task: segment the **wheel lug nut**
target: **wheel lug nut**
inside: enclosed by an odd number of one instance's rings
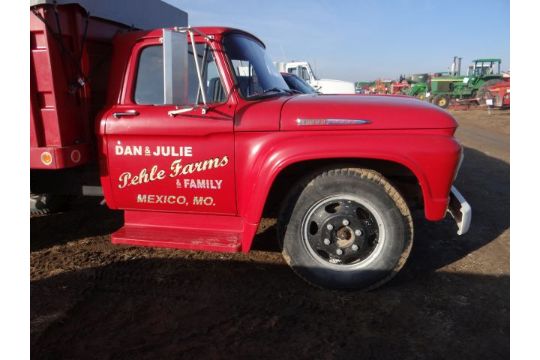
[[[362,231],[358,229],[356,230],[355,231],[355,235],[357,236],[361,236],[362,235]]]
[[[330,224],[329,224],[326,226],[328,230],[333,230],[333,226]]]
[[[346,219],[345,218],[342,222],[342,223],[344,226],[348,226],[349,225],[349,221]]]
[[[323,241],[325,245],[329,245],[330,244],[330,240],[327,238],[326,237]]]
[[[353,251],[357,251],[358,249],[358,245],[354,244],[353,243],[352,248]]]
[[[337,249],[336,252],[337,255],[342,255],[343,253],[344,252],[340,249]]]

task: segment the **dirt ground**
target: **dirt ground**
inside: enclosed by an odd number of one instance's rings
[[[278,251],[272,219],[266,219],[256,239],[256,249],[249,254],[225,254],[113,246],[108,235],[122,225],[122,214],[90,202],[81,208],[58,214],[31,218],[31,358],[50,359],[163,359],[168,358],[213,359],[501,359],[509,357],[510,298],[509,257],[509,171],[509,111],[489,113],[483,110],[453,112],[460,125],[457,135],[465,147],[465,160],[456,184],[473,207],[473,223],[469,233],[458,238],[455,226],[450,219],[434,224],[415,217],[415,242],[408,263],[390,283],[373,292],[335,292],[316,289],[305,283],[288,268]]]

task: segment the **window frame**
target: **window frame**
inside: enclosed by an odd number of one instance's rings
[[[146,104],[135,102],[135,94],[138,76],[138,71],[140,66],[141,54],[146,48],[155,46],[163,48],[163,45],[161,41],[147,41],[135,45],[132,54],[132,60],[129,67],[126,72],[129,74],[124,89],[126,90],[123,103],[138,106],[153,106],[170,107],[190,105],[200,105],[203,103],[198,103],[196,98],[194,104]],[[219,52],[209,41],[200,41],[194,43],[197,45],[203,45],[210,50],[220,81],[224,94],[224,99],[220,102],[207,103],[207,105],[222,105],[228,103],[230,93],[226,84],[226,79],[223,70],[219,64],[218,53]],[[191,42],[187,41],[189,46],[188,51],[192,51]],[[192,53],[187,55],[193,57]],[[197,94],[194,95],[197,99]]]
[[[135,68],[133,72],[133,79],[130,94],[130,101],[134,104],[138,106],[169,106],[174,104],[168,104],[162,103],[158,104],[146,103],[138,103],[135,98],[135,95],[138,82],[139,73],[141,57],[145,50],[151,47],[160,47],[162,52],[163,47],[162,43],[154,43],[150,44],[146,44],[138,49],[136,56],[136,61]],[[163,101],[164,99],[164,93],[163,95]],[[163,88],[162,91],[163,93]]]

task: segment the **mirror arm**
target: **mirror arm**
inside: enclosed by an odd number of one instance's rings
[[[208,50],[208,44],[206,44],[204,52],[202,58],[202,64],[204,64],[206,65]],[[196,98],[198,103],[201,96],[202,90],[202,89],[203,88],[199,87]],[[204,66],[202,70],[202,72],[201,76],[203,79],[206,78],[206,74],[207,66]]]
[[[206,95],[204,91],[201,73],[198,60],[198,57],[195,44],[193,33],[192,31],[189,31],[193,52],[194,59],[198,80],[205,109],[207,105],[206,96]]]
[[[194,59],[199,86],[200,96],[201,94],[204,106],[194,105],[169,111],[168,114],[169,116],[173,117],[177,115],[192,111],[197,108],[201,108],[201,114],[204,115],[208,112],[209,108],[206,98],[206,94],[204,90],[201,72],[198,60],[198,56],[196,48],[193,34],[196,30],[190,27],[184,28],[175,27],[174,30],[180,32],[186,32],[189,34],[191,42]],[[207,40],[210,41],[214,38],[205,34],[199,31],[196,32]],[[196,101],[198,101],[199,94],[198,93]]]

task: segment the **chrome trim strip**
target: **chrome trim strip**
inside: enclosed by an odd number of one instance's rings
[[[343,119],[339,118],[319,119],[311,119],[297,118],[296,123],[299,126],[316,126],[339,125],[362,125],[371,123],[371,121],[362,119]]]

